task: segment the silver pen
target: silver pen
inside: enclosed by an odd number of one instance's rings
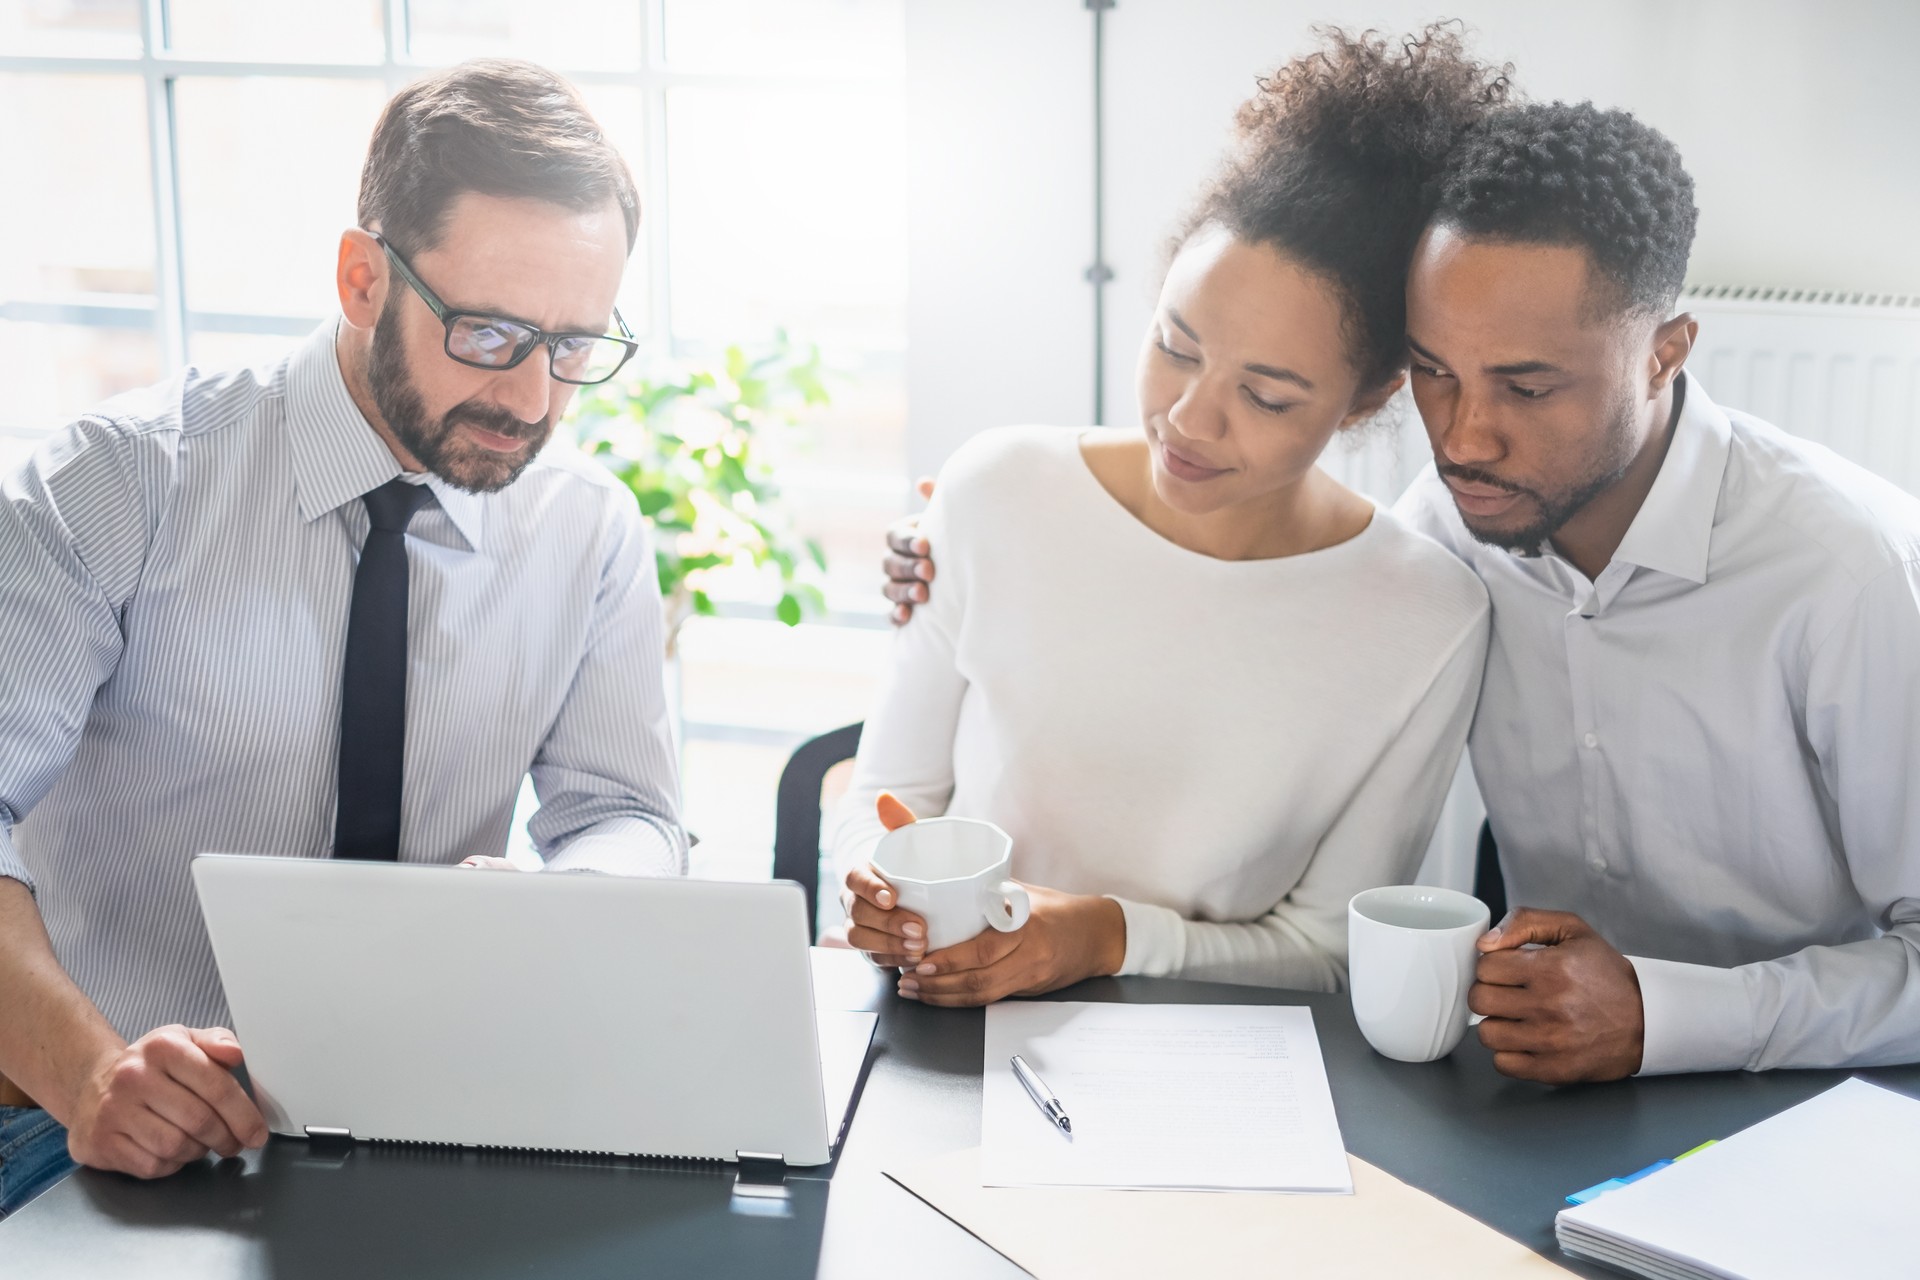
[[[1016,1076],[1036,1105],[1040,1107],[1050,1122],[1057,1126],[1063,1133],[1071,1137],[1072,1131],[1071,1122],[1058,1100],[1052,1096],[1052,1092],[1020,1055],[1014,1055],[1011,1059],[1011,1066]]]

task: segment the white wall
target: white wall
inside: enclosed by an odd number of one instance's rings
[[[1092,65],[1089,17],[1077,0],[911,0],[907,9],[909,198],[909,464],[912,474],[931,474],[957,445],[983,428],[1015,422],[1086,422],[1092,412],[1093,315],[1090,291],[1081,274],[1089,262],[1092,226]]]

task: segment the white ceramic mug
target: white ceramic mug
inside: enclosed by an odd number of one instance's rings
[[[1449,1054],[1460,1042],[1470,1021],[1467,1000],[1477,964],[1476,940],[1488,929],[1490,914],[1487,905],[1468,894],[1443,888],[1400,885],[1375,888],[1356,894],[1349,903],[1349,971],[1353,1007],[1359,1027],[1371,1045],[1386,1057],[1409,1062],[1429,1062]]]
[[[980,820],[944,817],[919,820],[888,833],[877,846],[871,860],[875,870],[894,887],[899,905],[925,919],[927,951],[935,951],[975,937],[988,927],[1007,932],[1021,928],[1030,916],[1030,899],[1025,889],[1009,878],[1012,839],[994,824]]]

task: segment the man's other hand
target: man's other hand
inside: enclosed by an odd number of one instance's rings
[[[268,1134],[267,1124],[230,1071],[244,1060],[234,1033],[224,1028],[198,1029],[175,1025],[156,1029],[102,1060],[81,1087],[69,1126],[69,1151],[76,1163],[145,1178],[163,1177],[212,1152],[226,1158],[265,1144]]]
[[[1517,908],[1478,941],[1477,981],[1469,992],[1469,1008],[1485,1017],[1477,1029],[1483,1043],[1494,1052],[1495,1068],[1510,1076],[1555,1084],[1624,1078],[1640,1070],[1644,1035],[1644,1011],[1634,965],[1578,916],[1571,913]]]
[[[919,535],[919,516],[908,516],[890,526],[887,532],[888,555],[883,559],[883,570],[887,580],[883,589],[886,598],[895,604],[890,617],[897,626],[910,620],[914,607],[929,600],[934,568],[927,541]],[[915,487],[923,499],[931,498],[935,485],[933,479],[921,478]]]

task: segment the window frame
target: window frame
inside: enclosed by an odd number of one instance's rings
[[[382,60],[359,63],[212,60],[177,56],[170,51],[170,0],[139,0],[141,52],[138,57],[0,54],[0,73],[137,76],[144,82],[155,238],[155,293],[149,302],[0,300],[0,320],[95,327],[154,328],[164,368],[178,368],[188,362],[193,333],[304,336],[320,318],[268,312],[218,312],[191,308],[184,269],[175,86],[188,77],[344,79],[381,82],[388,96],[441,63],[417,60],[411,56],[409,0],[381,0],[383,39]],[[633,66],[626,70],[578,69],[555,63],[553,69],[577,84],[637,88],[642,94],[647,148],[635,177],[645,201],[662,215],[643,218],[641,244],[647,276],[647,321],[641,339],[643,350],[683,355],[685,345],[674,337],[668,255],[667,93],[677,86],[768,88],[897,83],[902,75],[893,72],[743,73],[678,70],[664,59],[667,0],[631,0],[644,10]]]

